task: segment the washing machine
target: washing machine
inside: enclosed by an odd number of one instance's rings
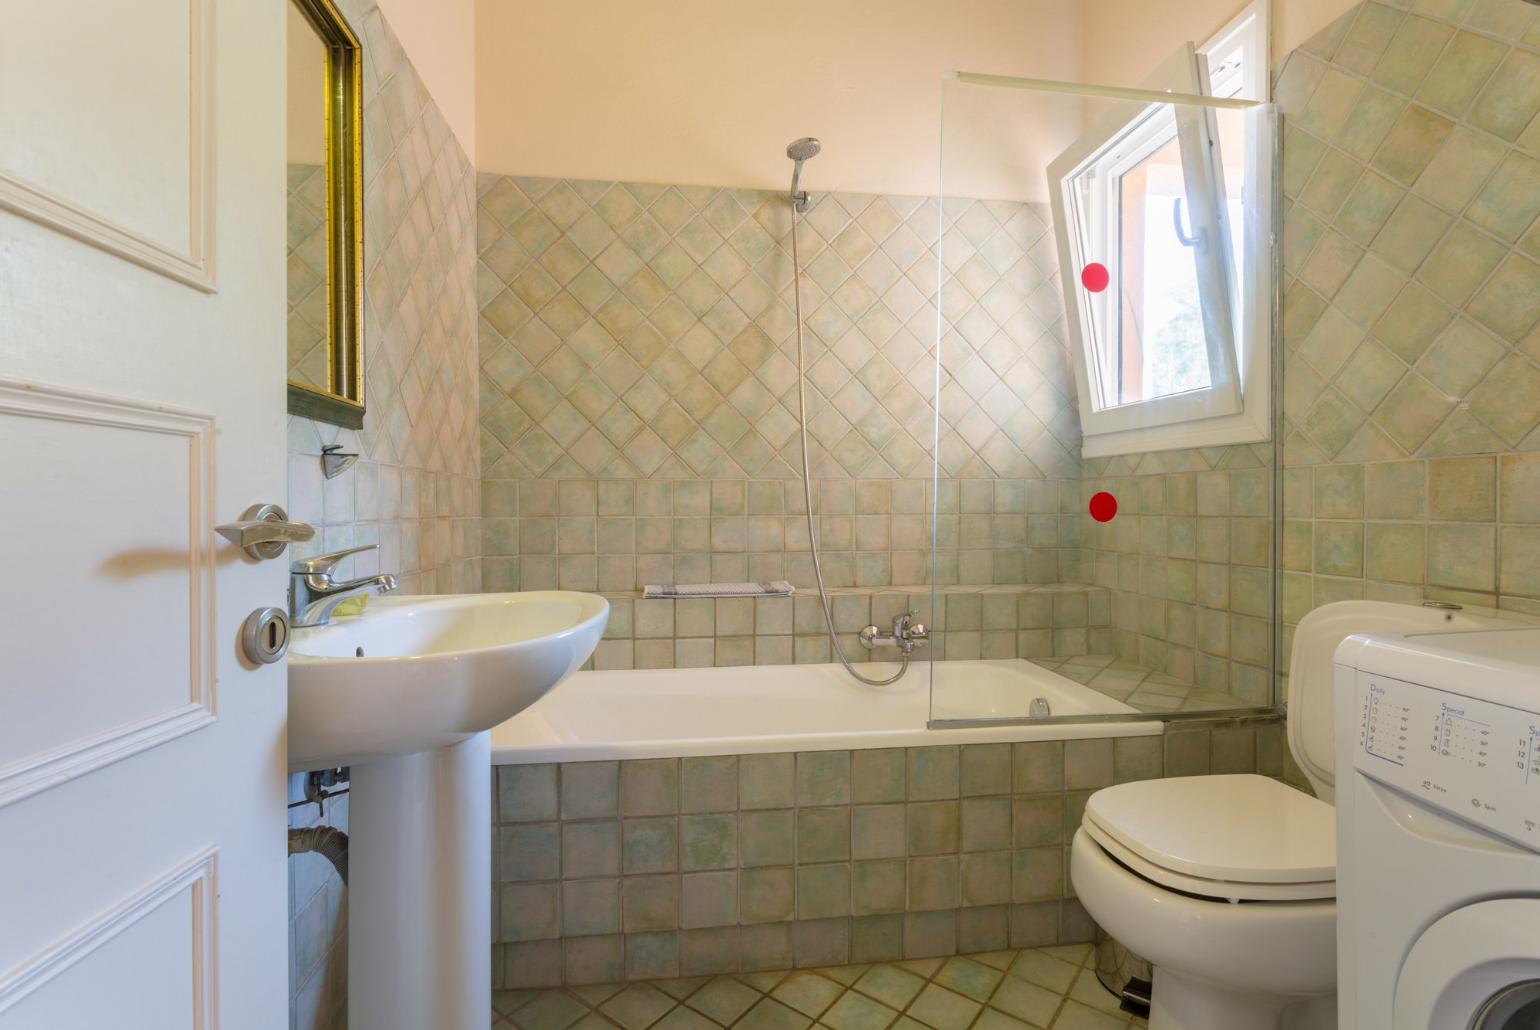
[[[1392,637],[1349,637],[1336,652],[1339,1023],[1354,1030],[1540,1030],[1540,629],[1521,628]]]

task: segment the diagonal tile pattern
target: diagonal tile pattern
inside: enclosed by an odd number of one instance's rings
[[[366,43],[365,108],[365,318],[367,401],[373,418],[367,421],[361,440],[373,460],[465,475],[475,472],[475,361],[471,252],[475,213],[474,174],[469,162],[377,7],[362,1],[349,13],[354,25],[361,25]]]
[[[1521,501],[1540,440],[1540,292],[1540,207],[1540,92],[1532,86],[1540,63],[1540,13],[1520,0],[1435,4],[1372,0],[1356,6],[1288,57],[1276,76],[1275,98],[1283,114],[1283,159],[1282,474],[1257,489],[1225,490],[1220,480],[1274,464],[1260,448],[1145,454],[1085,463],[1085,488],[1112,490],[1125,503],[1113,525],[1086,524],[1083,579],[1113,589],[1112,621],[1119,656],[1213,690],[1265,697],[1271,609],[1264,567],[1278,555],[1279,653],[1287,660],[1290,626],[1317,604],[1355,597],[1533,607],[1540,580],[1523,556],[1540,543],[1530,506]],[[1273,543],[1260,530],[1279,497],[1285,519]]]
[[[1284,143],[1285,389],[1285,459],[1294,466],[1529,449],[1540,416],[1540,354],[1533,331],[1540,316],[1540,233],[1533,229],[1540,206],[1540,128],[1533,124],[1540,100],[1530,84],[1540,61],[1535,12],[1516,0],[1438,7],[1423,5],[1363,3],[1291,56],[1278,75],[1277,96],[1287,117]]]
[[[1415,603],[1425,598],[1536,610],[1540,576],[1529,557],[1540,542],[1530,495],[1540,436],[1540,186],[1540,11],[1518,0],[1447,4],[1397,2],[1361,3],[1290,56],[1278,75],[1276,93],[1284,118],[1283,460],[1278,590],[1282,640],[1310,608],[1338,599],[1368,597]]]
[[[295,417],[289,418],[290,515],[323,527],[307,554],[378,542],[379,556],[356,560],[355,573],[382,569],[398,573],[408,592],[472,590],[481,585],[476,524],[479,514],[474,267],[475,176],[472,166],[372,0],[353,0],[343,5],[350,23],[364,39],[364,338],[367,412],[362,430],[353,432]],[[324,231],[319,171],[290,167],[289,262],[291,377],[303,381],[324,374]],[[331,442],[363,456],[347,476],[322,484],[317,454]]]
[[[1090,945],[1000,951],[964,957],[690,978],[561,989],[494,991],[491,1025],[494,1030],[606,1030],[712,1030],[723,1026],[743,1030],[806,1030],[814,1026],[831,1030],[1054,1030],[1126,1030],[1147,1025],[1145,1020],[1120,1011],[1116,999],[1096,981]]]
[[[291,381],[319,390],[326,390],[328,365],[327,340],[328,298],[326,288],[326,183],[322,165],[290,163],[288,167],[287,221],[288,377]]]
[[[789,208],[780,193],[702,187],[481,176],[478,297],[482,316],[482,420],[484,469],[489,478],[792,478],[799,473]],[[928,475],[933,427],[935,307],[938,259],[947,273],[943,410],[958,413],[943,429],[944,472],[949,476],[1016,478],[1074,477],[1078,463],[1078,430],[1066,353],[1059,336],[1060,304],[1046,211],[1036,205],[975,201],[947,205],[946,248],[935,247],[941,222],[936,202],[922,198],[840,193],[818,195],[801,231],[815,476],[890,478]]]
[[[802,509],[789,209],[779,192],[483,175],[479,181],[478,292],[481,314],[481,415],[488,586],[633,591],[646,583],[785,578],[802,587],[813,582]],[[821,193],[801,224],[815,500],[829,583],[873,587],[931,578],[929,521],[936,381],[937,277],[944,277],[942,513],[935,578],[944,583],[1050,583],[1073,579],[1079,444],[1051,239],[1041,206],[975,201],[948,204],[943,247],[940,207],[926,198]]]

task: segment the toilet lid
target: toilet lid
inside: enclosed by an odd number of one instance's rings
[[[1204,896],[1261,900],[1297,900],[1335,897],[1335,809],[1330,805],[1267,777],[1246,774],[1155,779],[1118,785],[1095,792],[1088,801],[1083,820],[1088,833],[1115,856],[1144,876],[1171,887]]]

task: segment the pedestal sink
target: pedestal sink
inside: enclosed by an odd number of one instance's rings
[[[360,615],[312,630],[297,631],[289,652],[289,767],[295,771],[351,765],[348,1008],[351,1030],[485,1030],[490,1010],[491,815],[489,730],[533,703],[589,658],[608,619],[609,602],[592,594],[556,592],[375,598]]]

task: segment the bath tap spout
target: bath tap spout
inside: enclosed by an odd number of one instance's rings
[[[928,630],[923,624],[910,622],[919,612],[910,611],[894,617],[891,633],[883,633],[874,625],[869,626],[860,631],[859,638],[861,644],[868,649],[887,646],[895,646],[907,657],[918,647],[925,646],[928,642]]]

